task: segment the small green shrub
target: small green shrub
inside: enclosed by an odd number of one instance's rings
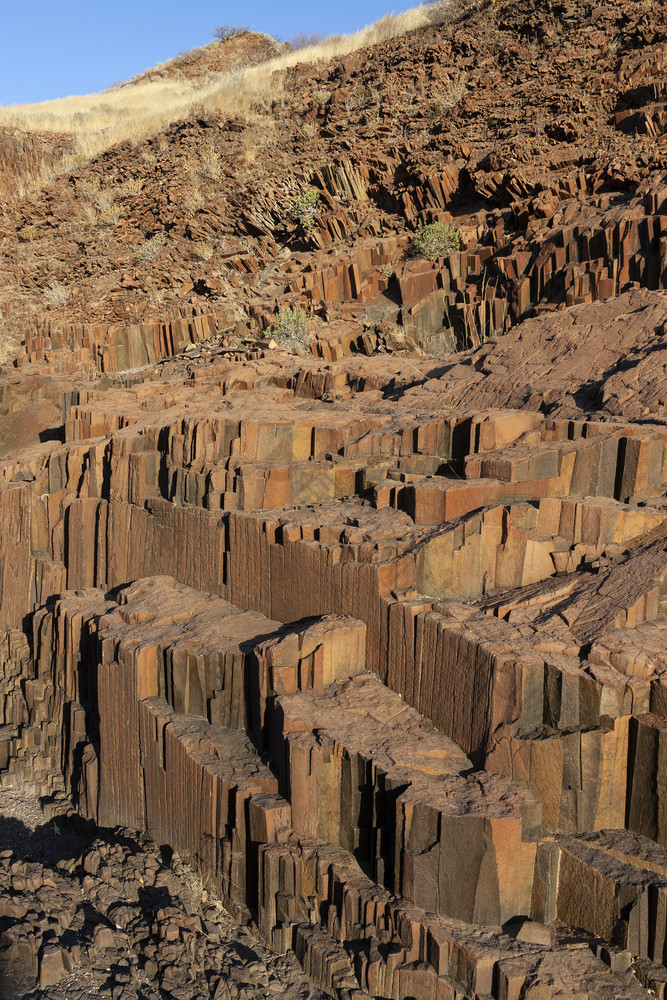
[[[415,237],[412,243],[412,252],[417,255],[421,255],[433,260],[450,253],[460,250],[461,246],[461,234],[453,225],[436,222],[425,226]]]
[[[288,308],[280,310],[273,325],[269,328],[268,333],[280,347],[286,350],[303,350],[307,351],[311,338],[307,332],[310,325],[310,318],[306,312],[298,307]]]
[[[307,233],[314,227],[316,218],[320,207],[320,192],[313,188],[310,188],[299,195],[295,200],[289,210],[289,217],[300,224]]]

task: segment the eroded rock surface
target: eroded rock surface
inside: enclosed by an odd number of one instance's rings
[[[0,272],[10,290],[1,303],[5,353],[0,408],[0,799],[30,789],[46,815],[31,836],[6,798],[6,850],[0,842],[0,980],[8,997],[215,1000],[332,995],[342,1000],[628,1000],[665,995],[667,943],[667,389],[665,344],[667,313],[666,17],[664,4],[513,1],[466,4],[415,33],[348,56],[289,69],[270,107],[232,120],[199,111],[135,148],[118,147],[23,200],[2,196]],[[414,233],[438,220],[460,229],[461,248],[433,261],[409,253]],[[309,311],[312,337],[288,354],[266,329],[286,305]],[[103,185],[123,208],[112,227],[82,229],[82,204]],[[289,208],[305,186],[318,189],[321,201],[312,230],[300,229]],[[45,139],[12,136],[1,162],[37,161]],[[234,61],[250,45],[258,62],[277,51],[271,40],[253,37],[216,56]],[[194,166],[215,160],[219,173],[190,200]],[[43,295],[66,269],[72,285],[66,307]],[[194,75],[201,53],[168,66]]]

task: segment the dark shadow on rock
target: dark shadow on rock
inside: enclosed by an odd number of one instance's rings
[[[239,941],[235,941],[228,944],[229,951],[235,953],[243,961],[259,961],[260,957],[256,951]]]
[[[158,910],[174,904],[174,901],[168,889],[163,886],[148,886],[139,890],[138,897],[138,904],[142,911],[153,913]]]
[[[27,961],[15,960],[8,962],[3,961],[2,951],[0,949],[0,1000],[21,1000],[29,991],[34,990],[37,984],[37,969],[32,967]]]
[[[48,428],[39,432],[39,442],[56,441],[61,443],[65,442],[65,428],[61,425]]]
[[[0,851],[11,850],[18,854],[22,852],[34,835],[33,831],[22,821],[14,817],[0,815]]]

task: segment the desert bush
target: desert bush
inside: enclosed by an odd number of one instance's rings
[[[88,202],[83,202],[76,208],[76,216],[83,224],[92,226],[97,224],[98,220],[98,211],[94,205]]]
[[[114,187],[108,187],[102,190],[97,179],[91,180],[81,180],[77,182],[76,187],[77,203],[76,214],[86,224],[98,226],[113,226],[118,224],[122,217],[122,211],[115,201],[117,197],[124,198],[136,193],[136,181],[132,180]]]
[[[71,294],[71,290],[66,286],[59,282],[52,282],[43,292],[45,303],[52,306],[61,306],[67,303]]]
[[[161,251],[167,241],[167,236],[163,233],[157,233],[143,244],[137,251],[134,258],[138,262],[148,261],[154,259]]]
[[[288,40],[288,42],[292,50],[298,50],[321,44],[323,40],[323,36],[318,33],[299,32]]]
[[[308,332],[311,320],[307,313],[299,307],[288,307],[279,312],[273,325],[269,328],[268,333],[282,349],[290,351],[294,350],[307,351],[312,338]]]
[[[132,197],[138,195],[141,191],[143,187],[143,180],[139,178],[131,178],[116,186],[115,193],[120,198]]]
[[[437,118],[442,117],[449,111],[458,104],[461,99],[467,94],[466,79],[468,79],[464,76],[457,81],[453,81],[443,89],[441,93],[437,94],[430,99],[427,109],[431,117]]]
[[[206,203],[206,199],[202,182],[198,174],[189,185],[185,189],[182,196],[181,203],[182,208],[185,214],[188,219],[192,218],[195,214],[203,209]]]
[[[92,198],[99,193],[99,180],[96,178],[89,180],[83,179],[76,181],[76,193],[78,197],[87,199]]]
[[[225,23],[215,28],[213,32],[213,38],[219,41],[223,42],[233,38],[238,37],[246,33],[250,30],[248,26],[238,26]]]
[[[433,260],[458,250],[461,248],[461,236],[459,230],[449,224],[445,224],[441,222],[436,222],[425,226],[414,237],[411,248],[414,255],[421,255]]]
[[[32,224],[27,224],[18,229],[18,235],[21,242],[30,242],[36,239],[38,235],[38,229],[36,225]]]
[[[98,209],[97,220],[97,224],[104,226],[112,226],[116,225],[120,222],[122,215],[120,208],[112,203],[107,204],[101,204]]]
[[[204,240],[196,240],[192,246],[192,251],[194,256],[202,260],[207,261],[211,258],[214,252],[214,247],[212,246]]]
[[[431,23],[437,24],[441,24],[453,19],[465,4],[459,0],[428,0],[424,5],[424,12]]]
[[[288,215],[291,219],[299,223],[307,233],[314,227],[316,218],[319,211],[320,203],[320,193],[313,187],[302,192],[295,200],[290,207]]]
[[[219,179],[221,171],[221,165],[217,153],[212,152],[201,158],[199,165],[199,173],[202,178],[209,180],[215,180]]]

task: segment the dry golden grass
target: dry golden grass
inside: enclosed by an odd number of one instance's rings
[[[231,115],[250,114],[262,103],[279,95],[282,88],[281,72],[299,63],[315,63],[346,55],[360,48],[379,43],[434,22],[447,20],[459,8],[460,0],[439,0],[438,4],[424,4],[398,15],[389,15],[368,27],[349,35],[332,36],[317,44],[286,53],[259,65],[237,69],[229,73],[209,73],[201,79],[164,78],[137,82],[129,86],[116,87],[97,94],[67,97],[35,104],[0,107],[0,126],[15,128],[28,132],[46,132],[73,135],[76,141],[74,150],[64,155],[58,166],[33,177],[24,177],[17,193],[23,195],[43,185],[53,174],[66,173],[119,142],[130,140],[137,141],[156,134],[173,122],[188,116],[194,107]]]

